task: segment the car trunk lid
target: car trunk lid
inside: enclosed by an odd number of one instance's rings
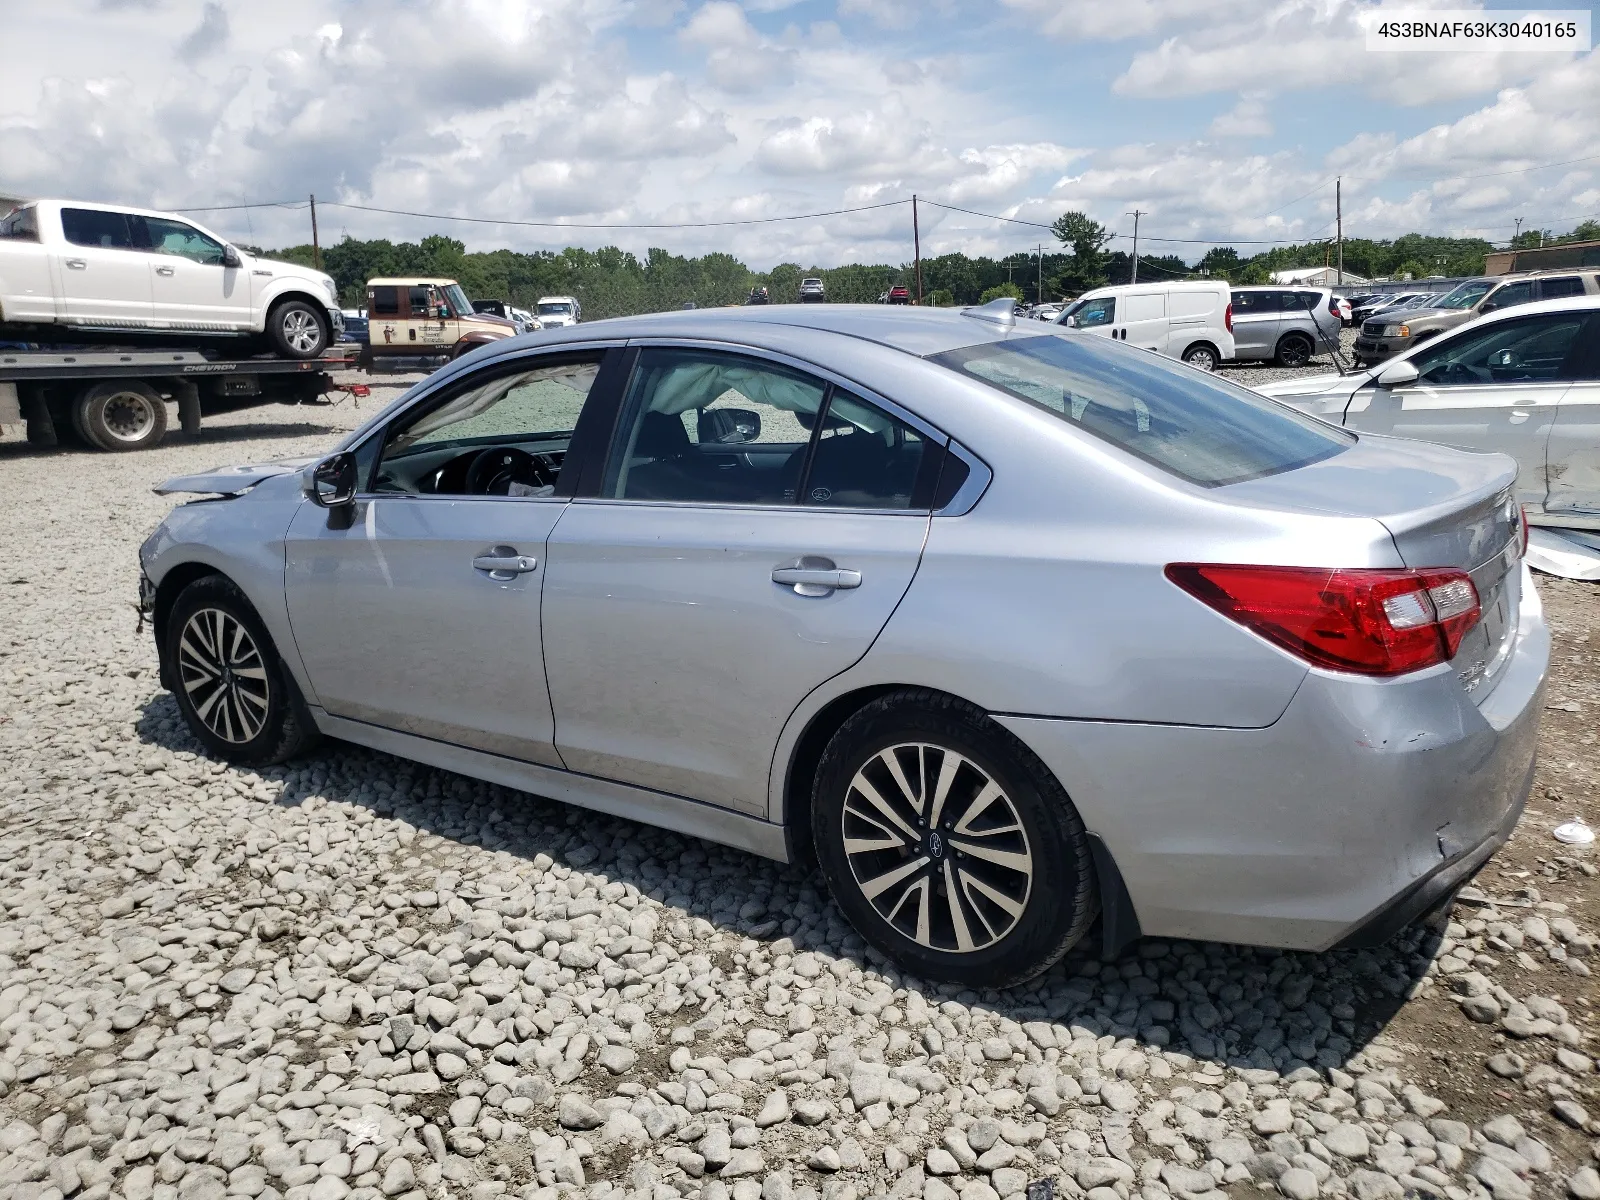
[[[1476,700],[1486,696],[1509,656],[1520,602],[1521,514],[1514,498],[1516,462],[1505,455],[1472,453],[1404,439],[1364,434],[1349,450],[1306,467],[1223,489],[1230,500],[1261,506],[1376,519],[1388,530],[1403,564],[1410,568],[1455,568],[1470,573],[1482,606],[1481,620],[1464,638],[1453,662],[1464,686]]]

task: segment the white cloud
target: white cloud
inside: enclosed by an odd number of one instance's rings
[[[949,15],[953,7],[952,0],[838,0],[837,11],[841,19],[864,18],[881,28],[899,30],[910,28],[920,20],[929,16],[943,17]]]
[[[1241,96],[1233,109],[1218,115],[1210,124],[1209,131],[1212,136],[1220,138],[1252,138],[1270,136],[1274,131],[1274,125],[1268,114],[1268,97],[1257,92]]]
[[[697,10],[680,35],[683,41],[706,48],[707,53],[706,70],[709,80],[725,90],[738,93],[759,91],[786,83],[792,78],[794,51],[770,43],[751,25],[742,8],[731,0],[709,0]]]
[[[1196,21],[1222,22],[1237,15],[1239,6],[1232,0],[1098,0],[1002,0],[1006,7],[1015,11],[1047,35],[1062,40],[1116,40],[1150,35],[1174,23]]]

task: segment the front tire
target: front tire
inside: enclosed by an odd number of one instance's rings
[[[1309,338],[1301,334],[1296,333],[1286,335],[1278,344],[1275,357],[1276,364],[1280,367],[1289,368],[1298,368],[1304,366],[1312,356],[1314,348]]]
[[[330,326],[326,315],[310,302],[291,298],[274,307],[267,318],[267,335],[275,350],[285,357],[302,360],[313,359],[321,355],[330,343]]]
[[[206,576],[186,586],[175,600],[165,628],[167,662],[179,707],[192,733],[217,757],[247,765],[278,763],[308,750],[318,738],[303,701],[259,616],[239,589],[222,576]]]
[[[1099,910],[1088,836],[1070,799],[1037,756],[978,709],[942,693],[907,688],[877,698],[847,720],[825,749],[815,777],[812,804],[813,837],[818,859],[835,900],[866,940],[918,977],[982,988],[1012,987],[1047,970],[1083,936]]]

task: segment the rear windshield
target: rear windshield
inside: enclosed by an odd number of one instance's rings
[[[1355,442],[1354,435],[1230,383],[1138,350],[1123,349],[1100,338],[1044,336],[974,346],[931,356],[930,360],[1027,402],[1182,479],[1204,487],[1216,487],[1283,472],[1331,457]]]

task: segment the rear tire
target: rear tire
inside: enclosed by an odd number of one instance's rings
[[[1296,368],[1304,366],[1310,359],[1314,351],[1314,347],[1309,337],[1299,333],[1291,333],[1284,336],[1278,343],[1275,356],[1276,366],[1287,368]]]
[[[230,580],[213,574],[189,583],[175,599],[165,628],[166,662],[180,710],[191,732],[215,757],[250,766],[278,763],[309,750],[320,739],[301,696],[253,606]]]
[[[150,448],[160,443],[167,431],[168,419],[165,401],[154,389],[140,381],[106,381],[89,387],[72,406],[73,430],[90,445],[106,451],[119,452]]]
[[[1208,344],[1202,343],[1189,347],[1184,353],[1182,361],[1201,370],[1214,371],[1219,363],[1220,357],[1216,349]]]
[[[917,976],[987,989],[1013,986],[1049,969],[1083,936],[1099,910],[1089,839],[1071,800],[1038,757],[981,711],[949,695],[920,689],[904,689],[879,697],[845,721],[823,752],[813,783],[813,844],[832,895],[856,928],[877,949]]]
[[[326,315],[310,302],[290,298],[272,309],[267,318],[266,330],[268,338],[277,352],[288,358],[303,360],[318,358],[330,343],[330,326]]]

